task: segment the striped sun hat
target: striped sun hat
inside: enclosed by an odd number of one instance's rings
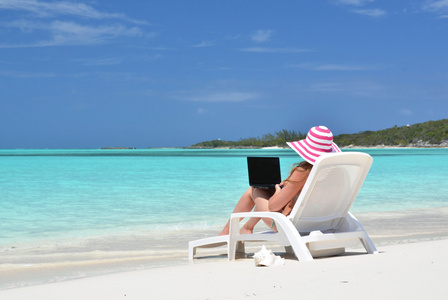
[[[315,165],[314,164],[317,158],[323,154],[341,152],[341,151],[335,143],[333,143],[333,134],[327,127],[323,126],[317,126],[310,129],[305,139],[298,141],[291,142],[287,142],[288,146],[289,146],[294,150],[304,159],[311,164]]]

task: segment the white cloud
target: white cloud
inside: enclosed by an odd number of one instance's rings
[[[400,109],[398,112],[399,114],[408,116],[413,115],[413,112],[411,110],[404,108]]]
[[[198,48],[206,47],[215,46],[216,44],[215,42],[211,41],[205,41],[199,44],[191,46],[193,47]]]
[[[311,90],[314,92],[341,92],[346,90],[346,88],[342,85],[340,83],[330,82],[318,82],[320,83],[315,83],[311,85]]]
[[[65,22],[57,21],[52,23],[50,28],[53,33],[55,44],[69,44],[73,43],[78,44],[93,44],[100,43],[112,37],[121,36],[127,36],[131,37],[143,35],[139,28],[134,27],[130,28],[121,25],[105,26],[101,26],[95,27],[80,25],[73,22]]]
[[[338,93],[345,94],[358,97],[378,97],[378,93],[384,91],[384,87],[374,82],[361,81],[343,82],[332,82],[321,82],[315,83],[310,86],[311,91],[315,92],[328,93]]]
[[[74,22],[68,22],[56,21],[49,23],[32,22],[21,20],[7,24],[8,27],[14,27],[19,29],[24,33],[29,34],[38,31],[48,38],[33,42],[35,43],[11,45],[0,45],[0,48],[14,48],[37,47],[59,46],[78,45],[88,45],[101,44],[113,38],[121,36],[129,37],[144,36],[143,32],[137,27],[127,27],[120,24],[111,25],[93,26],[82,25]]]
[[[257,30],[251,37],[252,41],[259,43],[263,43],[269,41],[274,31],[272,30]]]
[[[379,9],[357,9],[359,10],[354,10],[352,11],[358,14],[365,15],[372,17],[381,17],[386,15],[386,11]]]
[[[42,31],[51,37],[49,39],[30,44],[14,45],[0,45],[0,48],[38,47],[55,46],[80,45],[85,45],[100,44],[115,37],[121,36],[134,37],[143,35],[142,31],[139,28],[135,27],[130,28],[119,24],[115,25],[91,26],[81,25],[74,22],[69,22],[55,21],[48,24],[46,23],[32,22],[20,20],[7,25],[10,27],[15,27],[26,33],[30,33],[34,31]]]
[[[329,64],[317,65],[310,63],[303,63],[301,64],[293,64],[287,65],[284,67],[289,68],[294,68],[310,70],[319,71],[362,71],[377,70],[378,68],[374,66],[363,65],[335,64]]]
[[[444,18],[448,18],[448,0],[429,0],[431,1],[426,1],[423,5],[423,10],[430,12],[436,13],[442,15],[439,17]]]
[[[379,17],[384,16],[387,14],[385,10],[376,8],[377,9],[370,9],[366,8],[364,9],[360,9],[360,7],[364,7],[370,3],[374,2],[374,0],[336,0],[336,3],[341,5],[348,6],[356,7],[359,9],[350,10],[353,12],[358,14],[365,15],[372,17]]]
[[[326,65],[321,65],[314,68],[314,70],[321,71],[359,71],[372,70],[376,68],[374,68],[369,66],[357,65],[344,65],[332,64],[328,64]]]
[[[429,1],[426,1],[426,2],[423,6],[426,10],[433,11],[448,10],[448,0],[433,0]]]
[[[0,76],[18,78],[23,78],[21,79],[28,78],[52,78],[57,76],[57,74],[53,73],[33,72],[29,72],[11,71],[0,71]]]
[[[130,19],[121,14],[102,12],[88,5],[82,3],[65,1],[58,1],[54,2],[31,0],[0,0],[0,10],[8,10],[19,11],[21,18],[3,24],[11,28],[16,28],[20,30],[22,34],[29,35],[19,40],[30,42],[19,44],[7,44],[6,40],[0,44],[0,48],[17,48],[36,47],[101,44],[118,37],[142,37],[153,38],[156,34],[143,32],[137,25],[133,26],[129,26],[118,23],[110,24],[94,25],[90,22],[88,23],[82,22],[91,19],[99,20],[108,19],[116,19],[123,20],[137,24],[146,24],[146,23]],[[68,16],[75,17],[75,19],[61,21],[56,19],[62,16]]]
[[[80,63],[81,63],[86,66],[103,66],[118,65],[122,63],[123,62],[123,58],[119,57],[111,57],[109,58],[102,58],[94,60],[92,59],[80,59],[76,61]]]
[[[49,2],[41,2],[33,0],[0,0],[0,8],[4,9],[15,10],[27,11],[32,13],[40,17],[48,17],[56,15],[74,15],[83,17],[100,19],[100,18],[123,17],[117,14],[112,14],[102,13],[87,5],[82,3],[58,2],[51,3]]]
[[[345,5],[361,6],[365,5],[369,3],[374,2],[374,0],[337,0],[336,2],[340,4]]]
[[[222,91],[217,91],[215,92],[182,92],[176,93],[172,96],[178,99],[197,102],[242,102],[255,99],[259,97],[259,95],[255,93],[247,92]]]
[[[305,49],[291,48],[276,48],[256,47],[252,47],[250,48],[245,48],[241,49],[241,51],[246,52],[266,53],[295,53],[308,52],[310,51]]]
[[[19,11],[26,11],[35,15],[38,17],[44,18],[53,17],[57,15],[70,15],[84,18],[99,19],[103,19],[110,18],[128,20],[126,21],[142,24],[147,24],[145,22],[129,19],[124,15],[111,13],[101,12],[90,6],[82,3],[75,3],[66,1],[52,2],[45,2],[33,0],[0,0],[0,9],[3,9]]]

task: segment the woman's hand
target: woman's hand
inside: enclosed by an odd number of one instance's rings
[[[280,183],[275,185],[275,191],[274,195],[279,193],[285,185],[285,183],[283,182]]]

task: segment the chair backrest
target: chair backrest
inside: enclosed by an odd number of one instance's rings
[[[333,154],[323,155],[316,160],[305,185],[290,215],[291,220],[300,233],[307,233],[317,230],[324,232],[331,232],[337,230],[342,221],[346,216],[365,179],[373,161],[372,157],[366,153],[356,152],[344,152]]]

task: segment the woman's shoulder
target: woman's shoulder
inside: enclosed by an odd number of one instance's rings
[[[297,166],[293,171],[290,177],[291,177],[292,180],[302,179],[303,177],[307,177],[309,173],[310,169],[304,168],[300,166]]]
[[[302,172],[309,172],[312,168],[313,166],[309,164],[304,164],[302,165],[300,164],[296,166],[293,170],[293,171]]]
[[[301,172],[305,172],[309,170],[310,168],[305,167],[301,166],[298,166],[296,169]]]

